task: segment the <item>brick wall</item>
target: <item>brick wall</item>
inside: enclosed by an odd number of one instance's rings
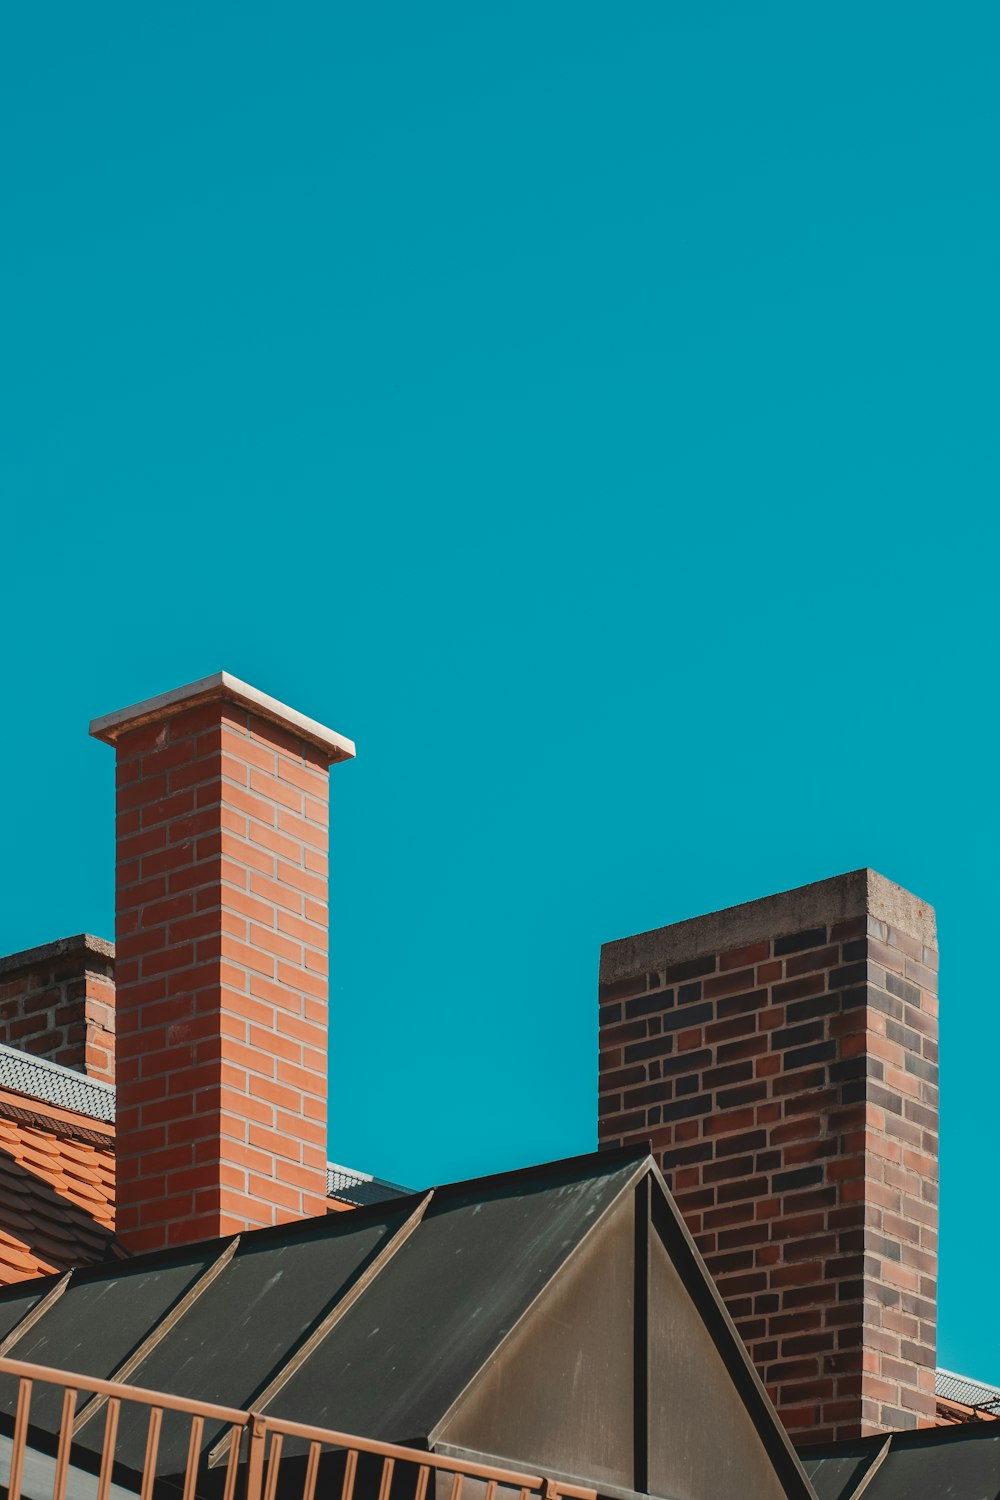
[[[863,871],[606,946],[602,954],[599,1136],[602,1146],[650,1139],[672,1191],[785,1424],[795,1437],[816,1441],[930,1423],[934,1414],[938,1144],[936,937],[932,909],[871,871]]]
[[[0,1043],[46,1058],[104,1082],[115,1082],[114,946],[90,935],[82,934],[0,958]]]
[[[170,707],[167,718],[115,726],[118,793],[117,899],[118,1071],[117,1125],[118,1233],[125,1246],[138,1251],[326,1211],[328,752],[238,703],[224,699]]]

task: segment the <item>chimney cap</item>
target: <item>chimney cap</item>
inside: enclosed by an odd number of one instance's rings
[[[231,702],[246,708],[324,752],[331,763],[353,758],[356,752],[354,742],[225,672],[218,673],[92,720],[89,729],[90,735],[108,744],[114,744],[120,735],[143,725],[167,719],[197,704],[219,701]]]
[[[600,979],[605,984],[695,958],[739,949],[759,941],[865,915],[907,932],[924,946],[937,947],[934,907],[867,866],[847,873],[603,944],[601,952]]]

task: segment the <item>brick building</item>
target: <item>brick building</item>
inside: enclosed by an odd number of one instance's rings
[[[536,1193],[556,1209],[566,1192],[605,1195],[609,1226],[584,1258],[588,1271],[559,1270],[551,1292],[538,1287],[510,1327],[500,1319],[467,1416],[444,1412],[422,1438],[536,1463],[571,1482],[573,1453],[609,1496],[712,1500],[741,1472],[743,1496],[851,1499],[855,1482],[875,1485],[866,1500],[908,1495],[914,1455],[948,1477],[958,1451],[982,1461],[1000,1393],[935,1369],[937,1190],[937,948],[933,910],[868,869],[605,945],[600,962],[599,1158],[420,1195],[326,1161],[327,768],[354,754],[351,742],[223,673],[94,722],[91,733],[115,747],[118,785],[116,945],[83,935],[0,960],[0,1281],[14,1285],[0,1305],[0,1361],[29,1336],[54,1351],[55,1318],[74,1348],[72,1308],[86,1321],[88,1300],[196,1245],[193,1278],[174,1307],[165,1302],[122,1367],[135,1382],[159,1346],[183,1348],[190,1303],[220,1276],[223,1289],[279,1251],[302,1263],[344,1240],[329,1211],[355,1209],[362,1244],[371,1214],[395,1213],[387,1257],[431,1214],[436,1227],[417,1236],[447,1256],[451,1204],[476,1217],[491,1203],[511,1230]],[[546,1399],[541,1368],[558,1384],[585,1367],[598,1425],[566,1410],[556,1437],[534,1427]],[[245,1369],[271,1359],[250,1330],[244,1354],[227,1356],[225,1378],[248,1407],[292,1377],[280,1373],[256,1395]],[[514,1360],[516,1400],[500,1354],[534,1302],[561,1309]],[[706,1402],[725,1416],[734,1447],[721,1449],[702,1419]],[[345,1282],[324,1315],[333,1327],[357,1294]],[[297,1370],[307,1324],[286,1336],[286,1357]],[[951,1460],[931,1428],[958,1422]],[[807,1455],[798,1462],[774,1415]],[[508,1254],[535,1256],[515,1235]],[[38,1284],[23,1304],[17,1285]]]

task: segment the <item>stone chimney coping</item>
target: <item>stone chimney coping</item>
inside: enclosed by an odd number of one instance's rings
[[[96,719],[91,722],[89,731],[92,736],[112,745],[122,733],[149,723],[167,719],[199,703],[226,701],[245,707],[326,753],[331,763],[353,758],[357,752],[353,742],[226,672],[220,672]]]
[[[64,957],[79,954],[84,961],[82,967],[86,967],[86,957],[94,957],[103,961],[115,959],[115,944],[87,933],[81,933],[24,950],[0,956],[0,977],[28,969],[33,969]]]
[[[839,876],[607,943],[601,949],[600,980],[605,984],[698,957],[742,948],[753,943],[866,914],[912,936],[926,947],[936,948],[935,911],[929,904],[867,867]]]

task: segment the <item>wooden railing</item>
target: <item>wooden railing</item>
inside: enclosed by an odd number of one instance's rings
[[[203,1454],[205,1423],[227,1428],[222,1440],[228,1448],[221,1500],[278,1500],[283,1450],[288,1439],[306,1447],[302,1485],[281,1483],[281,1493],[297,1500],[314,1500],[323,1452],[338,1454],[339,1500],[355,1500],[359,1461],[369,1458],[376,1463],[377,1500],[395,1500],[394,1486],[406,1472],[405,1500],[426,1500],[431,1475],[450,1476],[449,1500],[461,1500],[464,1481],[475,1481],[485,1500],[495,1500],[498,1488],[518,1493],[518,1500],[597,1500],[595,1490],[516,1471],[451,1458],[300,1423],[0,1357],[0,1374],[19,1381],[7,1487],[7,1500],[21,1500],[34,1389],[38,1385],[59,1388],[63,1392],[50,1500],[65,1500],[76,1431],[102,1407],[106,1407],[101,1444],[87,1443],[89,1457],[99,1452],[96,1500],[109,1500],[115,1465],[122,1406],[138,1407],[148,1412],[143,1459],[138,1481],[139,1500],[152,1500],[164,1413],[177,1413],[190,1419],[182,1486],[182,1500],[195,1500],[208,1473],[207,1455]]]

